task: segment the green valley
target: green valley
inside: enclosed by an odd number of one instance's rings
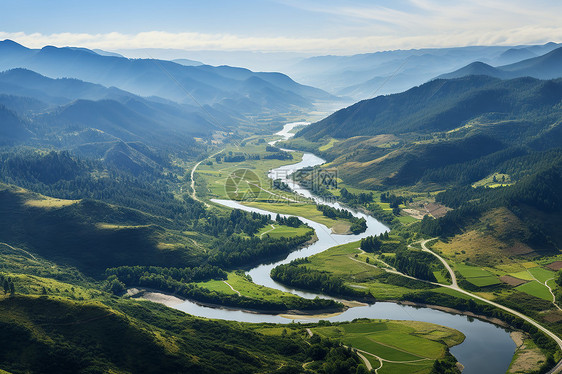
[[[102,373],[445,374],[476,373],[553,374],[562,372],[562,44],[529,45],[555,31],[559,5],[529,8],[521,4],[438,5],[430,2],[329,4],[278,2],[224,2],[194,4],[116,4],[47,5],[31,0],[23,18],[21,4],[0,4],[7,21],[0,33],[39,47],[28,47],[11,40],[0,41],[0,374]],[[498,45],[430,48],[416,43],[469,45],[475,41]],[[303,82],[316,82],[321,89],[297,82],[282,71],[294,73]],[[384,51],[388,42],[406,49]],[[467,29],[463,16],[479,21]],[[485,27],[491,21],[505,33]],[[503,25],[504,17],[521,29]]]

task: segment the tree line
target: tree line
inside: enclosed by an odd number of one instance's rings
[[[310,262],[307,258],[294,260],[288,264],[278,266],[271,270],[271,275],[272,279],[284,284],[304,289],[319,291],[326,295],[351,297],[361,299],[373,299],[370,294],[352,288],[346,285],[342,279],[327,272],[315,270],[304,265]]]
[[[434,256],[429,253],[419,251],[407,250],[399,250],[395,256],[386,256],[382,255],[383,260],[401,272],[419,279],[435,282],[437,281],[433,273],[437,266]]]
[[[5,276],[4,274],[0,274],[0,285],[2,285],[2,288],[5,294],[9,294],[13,295],[15,292],[15,286],[13,281],[11,277]]]
[[[284,311],[293,309],[306,310],[315,310],[328,309],[341,310],[342,305],[334,301],[319,298],[312,300],[295,297],[271,300],[252,298],[235,294],[226,294],[213,291],[189,282],[198,282],[213,279],[222,280],[227,279],[227,274],[221,269],[215,266],[206,265],[198,268],[163,268],[151,266],[145,267],[138,266],[113,268],[106,271],[107,281],[112,288],[114,283],[119,282],[128,287],[147,287],[170,293],[196,301],[206,303],[235,307],[275,311]]]
[[[331,207],[327,205],[321,204],[317,204],[316,209],[323,213],[323,215],[329,218],[334,219],[341,218],[349,220],[351,222],[350,231],[354,234],[358,234],[366,231],[367,227],[365,219],[356,217],[350,212],[348,210]]]
[[[295,216],[283,217],[279,214],[277,214],[275,220],[279,224],[295,228],[299,227],[304,224],[299,218]]]
[[[313,237],[310,231],[303,235],[287,238],[283,237],[279,238],[273,238],[266,236],[262,238],[256,237],[251,237],[247,238],[239,236],[232,236],[216,240],[213,244],[214,254],[209,258],[210,263],[225,268],[246,267],[259,262],[263,262],[266,259],[270,259],[282,257],[308,241]]]

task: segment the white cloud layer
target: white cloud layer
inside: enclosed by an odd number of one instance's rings
[[[302,35],[288,32],[300,29],[298,23],[292,24],[290,19],[284,19],[283,26],[264,37],[258,26],[253,27],[251,22],[243,22],[246,27],[240,28],[234,24],[228,28],[228,33],[198,32],[173,32],[165,28],[158,31],[149,31],[152,27],[147,25],[138,29],[137,33],[112,32],[88,33],[65,32],[61,33],[0,32],[0,38],[14,40],[29,47],[36,48],[46,45],[65,46],[69,45],[112,50],[121,50],[145,48],[163,48],[189,50],[243,50],[247,51],[349,54],[392,49],[478,45],[512,45],[562,41],[562,23],[559,18],[562,13],[562,3],[545,0],[490,0],[351,0],[347,1],[331,0],[269,0],[281,3],[300,14],[306,14],[314,30],[303,31]],[[262,12],[246,16],[275,20],[276,15],[266,14]],[[99,25],[109,31],[114,29],[110,26]]]
[[[531,44],[562,40],[562,26],[556,27],[525,26],[501,31],[486,31],[476,32],[472,31],[423,34],[412,36],[367,36],[361,37],[351,36],[336,38],[245,37],[227,34],[177,33],[158,31],[141,32],[136,34],[109,33],[95,34],[78,33],[30,34],[19,32],[0,32],[0,39],[11,39],[30,48],[39,48],[46,45],[63,46],[80,46],[94,49],[119,50],[146,48],[164,48],[190,50],[237,50],[275,52],[289,51],[295,52],[345,54],[370,52],[382,50],[439,47],[448,47],[472,45],[508,45]]]

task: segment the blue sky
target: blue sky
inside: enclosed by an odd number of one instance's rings
[[[60,46],[68,45],[117,50],[140,48],[171,48],[189,50],[231,50],[328,54],[350,54],[381,50],[472,45],[509,45],[543,43],[549,41],[562,42],[562,2],[547,0],[524,1],[520,0],[415,0],[375,1],[356,0],[344,1],[322,0],[216,0],[183,1],[105,0],[89,1],[1,0],[0,5],[0,39],[10,38],[30,47],[40,47],[48,44]]]

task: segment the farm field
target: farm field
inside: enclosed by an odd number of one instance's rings
[[[501,282],[498,278],[488,271],[475,266],[471,266],[464,264],[458,263],[455,264],[455,268],[466,280],[475,285],[479,287],[483,287],[498,284]]]
[[[555,277],[556,273],[550,270],[545,269],[540,267],[534,267],[527,270],[540,282],[544,282],[543,283]]]
[[[552,301],[552,296],[546,286],[536,281],[532,281],[516,287],[517,290],[545,300]]]
[[[370,361],[374,368],[380,367],[378,373],[404,373],[427,372],[433,365],[434,360],[445,357],[447,348],[461,343],[464,339],[463,333],[438,325],[420,322],[402,321],[370,320],[372,321],[359,321],[354,323],[312,328],[311,331],[322,336],[339,340],[345,344],[361,351]],[[382,367],[379,366],[382,360]]]

